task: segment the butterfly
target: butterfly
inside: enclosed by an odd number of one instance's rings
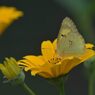
[[[63,19],[60,30],[59,29],[59,33],[57,39],[57,50],[56,50],[59,55],[62,56],[78,56],[84,53],[85,51],[85,43],[84,39],[80,33],[79,33],[77,28],[76,27],[76,26],[72,20],[68,17],[64,18],[66,19]]]

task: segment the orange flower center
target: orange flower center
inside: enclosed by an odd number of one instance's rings
[[[61,60],[61,58],[59,57],[54,57],[48,60],[48,63],[55,64],[59,63]]]

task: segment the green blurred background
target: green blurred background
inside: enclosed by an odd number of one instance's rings
[[[62,21],[66,16],[71,17],[74,19],[73,15],[66,9],[64,5],[62,5],[54,0],[0,0],[0,5],[3,6],[13,6],[20,10],[24,12],[24,16],[18,20],[13,23],[3,34],[0,38],[0,63],[6,57],[14,57],[17,59],[21,59],[23,56],[32,54],[39,55],[40,53],[40,46],[42,41],[44,40],[48,40],[48,39],[53,41],[57,36],[60,26],[60,25]],[[87,90],[88,92],[87,85],[87,80],[84,75],[84,68],[82,64],[78,66],[71,71],[67,80],[65,84],[66,95],[87,95]],[[37,95],[58,95],[58,92],[55,87],[49,84],[45,79],[38,77],[33,77],[30,75],[30,71],[29,73],[26,73],[26,80],[25,80],[28,85],[33,88]],[[8,84],[4,84],[2,83],[3,79],[3,77],[0,73],[0,95],[26,95],[20,87],[13,87]],[[81,32],[86,40],[90,42],[94,42],[93,37],[94,32],[89,32],[85,37],[85,33]],[[63,0],[58,0],[61,1]],[[85,1],[87,0],[83,0]]]

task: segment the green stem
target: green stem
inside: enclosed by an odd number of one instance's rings
[[[57,86],[59,90],[59,92],[60,94],[58,95],[65,95],[64,84],[64,79],[62,78],[61,77],[57,85]]]
[[[94,95],[94,78],[93,74],[92,74],[89,79],[89,95]]]
[[[20,84],[20,85],[23,90],[25,90],[25,92],[29,95],[37,95],[24,83]]]
[[[62,82],[59,87],[60,95],[65,95],[64,90],[64,84]]]
[[[59,95],[65,95],[64,84],[64,77],[60,76],[60,77],[49,79],[48,78],[49,83],[50,83],[56,87],[59,92]]]

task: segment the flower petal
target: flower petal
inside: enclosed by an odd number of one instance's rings
[[[39,74],[39,71],[37,70],[33,70],[32,72],[31,70],[31,75],[35,76],[38,72]]]
[[[52,78],[55,77],[56,77],[66,74],[73,68],[77,65],[81,63],[80,60],[81,59],[75,58],[71,58],[73,59],[70,58],[68,59],[64,59],[62,63],[60,64],[56,64],[53,68],[52,66],[51,70],[53,74]]]
[[[11,76],[9,72],[3,64],[0,64],[0,69],[5,76],[9,79],[11,78]]]
[[[42,54],[45,60],[47,61],[53,57],[55,53],[55,51],[52,43],[50,42],[52,41],[43,41],[41,45],[41,48]]]
[[[56,51],[57,45],[57,40],[56,38],[53,42],[53,46]]]
[[[53,74],[50,72],[41,72],[37,75],[41,76],[45,78],[52,78]]]
[[[81,62],[85,62],[84,61],[89,59],[90,58],[95,55],[95,51],[90,49],[86,49],[85,53],[84,54],[80,56]]]
[[[32,67],[38,67],[43,65],[44,63],[45,65],[44,61],[39,58],[39,57],[31,55],[30,55],[23,57],[24,59],[20,61],[24,62],[22,63],[18,63],[20,64],[24,64],[23,63],[25,64],[26,64]]]
[[[48,78],[48,77],[52,77],[53,75],[51,71],[51,67],[52,67],[56,64],[44,64],[44,65],[38,68],[32,69],[31,75],[32,73],[32,75],[36,74],[43,77]]]
[[[69,72],[76,66],[82,63],[80,59],[75,57],[73,59],[69,60],[68,61],[66,65],[65,64],[64,73],[65,74]]]
[[[85,45],[87,49],[91,49],[95,46],[92,44],[88,43]]]

